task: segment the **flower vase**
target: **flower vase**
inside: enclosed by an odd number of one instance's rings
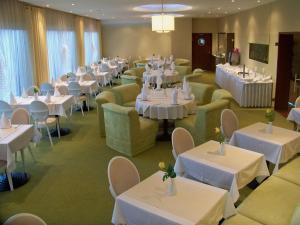
[[[174,196],[176,193],[175,178],[170,178],[169,180],[167,194],[169,196]]]
[[[34,100],[36,100],[37,102],[38,98],[38,93],[34,93]]]
[[[221,155],[225,155],[225,144],[223,141],[221,144],[220,142],[219,153]]]
[[[266,129],[267,133],[271,134],[273,130],[272,127],[272,122],[268,122],[267,128]]]

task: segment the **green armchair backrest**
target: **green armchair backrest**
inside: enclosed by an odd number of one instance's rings
[[[191,66],[175,66],[175,69],[179,74],[182,78],[186,75],[190,74],[192,73],[192,69]]]
[[[134,76],[142,78],[143,76],[144,71],[145,73],[145,67],[139,67],[135,68],[132,68],[128,70],[127,69],[124,73],[124,75]]]
[[[116,101],[116,104],[123,105],[126,103],[135,101],[136,99],[136,98],[140,92],[140,86],[137,84],[124,84],[126,85],[121,85],[113,88],[110,90],[114,93]]]
[[[134,84],[138,84],[140,87],[141,89],[142,85],[142,80],[141,78],[136,76],[122,75],[121,78],[121,83],[122,85],[136,83]]]
[[[113,93],[109,91],[104,91],[99,94],[98,94],[96,98],[97,110],[97,115],[98,119],[99,127],[100,136],[105,137],[105,130],[104,119],[104,115],[103,111],[102,104],[109,103],[115,103],[115,97]]]
[[[144,67],[145,65],[148,61],[144,59],[140,60],[137,60],[133,61],[133,66],[136,67]]]
[[[195,97],[196,104],[199,105],[203,105],[207,104],[211,102],[212,95],[214,90],[214,88],[212,85],[200,83],[190,82],[190,84],[191,90]]]
[[[190,60],[187,59],[177,58],[175,60],[175,65],[182,66],[189,66],[190,64]]]

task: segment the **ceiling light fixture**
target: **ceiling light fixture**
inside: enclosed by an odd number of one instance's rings
[[[45,6],[49,8],[51,6],[49,4],[45,4],[47,5]]]
[[[159,15],[152,16],[152,31],[154,31],[160,33],[167,33],[175,30],[175,21],[174,16],[170,15],[164,14],[164,7],[163,0],[161,2],[161,14]]]
[[[72,6],[75,6],[75,3],[72,3]]]

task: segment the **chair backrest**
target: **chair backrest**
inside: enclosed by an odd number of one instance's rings
[[[60,75],[60,80],[64,82],[68,81],[68,76],[69,75],[65,74],[61,76]]]
[[[29,113],[26,109],[22,108],[17,108],[13,113],[11,119],[11,123],[14,124],[30,124],[30,117]]]
[[[124,104],[128,102],[135,101],[136,99],[136,98],[140,92],[140,87],[138,84],[132,83],[131,84],[127,84],[118,86],[111,89],[111,90],[115,95],[117,104],[123,105]]]
[[[298,97],[297,98],[295,102],[295,106],[296,108],[300,107],[300,96]]]
[[[191,91],[195,97],[196,104],[199,105],[203,105],[207,104],[211,102],[212,95],[214,90],[214,88],[212,85],[200,83],[191,82],[189,83],[190,85]]]
[[[239,122],[237,117],[235,113],[230,109],[224,109],[221,114],[221,129],[223,134],[228,141],[231,137],[234,131],[238,129],[239,127]]]
[[[61,95],[69,95],[69,91],[67,86],[61,85],[62,86],[58,86],[57,89]]]
[[[42,85],[41,83],[40,90],[42,95],[46,95],[48,91],[52,96],[54,93],[54,87],[49,83],[43,83]]]
[[[31,87],[29,87],[26,91],[28,96],[34,96],[35,92],[34,94],[34,88],[36,87],[33,86]]]
[[[13,111],[12,107],[11,106],[11,105],[4,101],[0,100],[0,115],[1,117],[2,113],[5,113],[6,116],[10,118]]]
[[[76,97],[80,96],[81,92],[81,90],[80,86],[78,82],[70,82],[68,86],[68,90],[69,94],[74,96]]]
[[[21,214],[17,214],[9,218],[5,221],[3,225],[47,225],[41,218],[35,215],[27,213],[19,213]]]
[[[178,155],[182,153],[195,147],[194,141],[192,135],[185,129],[181,127],[176,127],[172,133],[172,137],[173,155],[175,159],[176,159]]]
[[[48,118],[49,114],[49,110],[47,105],[43,102],[39,101],[33,101],[30,105],[29,107],[31,116],[33,120],[39,122],[44,121]]]
[[[108,172],[109,188],[111,193],[114,198],[132,187],[140,182],[140,178],[139,173],[136,167],[131,161],[124,157],[118,156],[111,159],[108,166]]]
[[[103,72],[109,72],[110,70],[109,65],[107,63],[103,63],[103,61],[100,65],[100,71]]]

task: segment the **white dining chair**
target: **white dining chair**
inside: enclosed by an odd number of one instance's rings
[[[6,177],[7,177],[10,189],[10,191],[13,191],[14,190],[13,185],[12,176],[11,178],[11,173],[7,171],[6,166],[7,168],[7,162],[2,160],[0,160],[0,168],[4,168],[5,170]]]
[[[40,85],[40,89],[41,95],[47,95],[48,91],[52,96],[54,93],[54,87],[49,83],[43,83]]]
[[[64,74],[60,76],[60,80],[63,82],[67,82],[68,80],[68,75],[66,74]]]
[[[11,124],[17,124],[15,125],[24,124],[30,124],[30,117],[29,113],[26,109],[20,108],[17,109],[13,111],[11,119]],[[32,150],[29,143],[29,145],[27,147],[31,156],[34,162],[35,161],[36,161]],[[21,154],[24,170],[25,173],[25,166],[24,153],[24,149],[21,150]],[[17,152],[15,152],[15,159],[17,162]]]
[[[69,95],[68,87],[63,85],[59,86],[56,87],[60,94],[63,95]]]
[[[8,103],[4,101],[0,100],[0,115],[1,117],[3,112],[4,113],[6,117],[11,118],[13,110],[11,105]]]
[[[68,88],[68,90],[69,94],[74,96],[75,102],[75,106],[79,106],[81,108],[82,116],[84,116],[83,107],[83,103],[85,100],[89,111],[88,97],[84,95],[81,95],[81,90],[80,86],[78,82],[70,82]],[[73,109],[73,104],[71,107],[71,111],[70,115],[72,115]]]
[[[47,225],[45,221],[44,221],[39,217],[35,215],[27,213],[20,213],[15,215],[14,215],[9,218],[5,221],[3,225]]]
[[[221,131],[225,138],[225,142],[227,143],[229,142],[232,135],[239,127],[239,121],[235,113],[230,109],[224,109],[221,114]]]
[[[58,119],[54,117],[49,117],[49,111],[48,107],[44,102],[38,101],[33,101],[30,105],[30,113],[36,127],[37,128],[40,130],[44,127],[47,131],[51,145],[52,147],[53,145],[51,134],[48,125],[52,125],[55,124],[58,132],[58,136],[60,139],[60,129],[58,121]]]
[[[298,99],[295,100],[295,105],[294,103],[295,107],[295,108],[299,108],[300,106],[300,96],[296,98]]]
[[[126,158],[121,156],[118,156],[111,159],[108,165],[108,171],[109,189],[113,197],[115,198],[122,193],[140,182],[140,176],[138,171],[136,167],[130,160]]]
[[[195,147],[194,141],[192,135],[185,129],[181,127],[176,127],[172,133],[172,138],[171,136],[172,141],[172,145],[173,149],[172,148],[172,153],[176,161],[178,155]]]

